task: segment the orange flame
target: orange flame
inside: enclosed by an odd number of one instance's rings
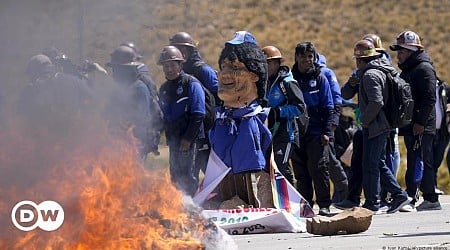
[[[205,249],[205,244],[201,241],[210,236],[214,230],[195,209],[185,206],[183,202],[183,194],[171,184],[167,168],[161,168],[150,172],[137,156],[132,140],[120,140],[107,134],[104,126],[85,125],[80,129],[83,133],[69,133],[63,138],[52,138],[52,133],[44,129],[29,131],[21,130],[16,126],[12,126],[8,133],[0,135],[0,140],[7,143],[0,144],[0,221],[2,228],[0,235],[0,249],[188,249]],[[64,223],[57,230],[49,232],[37,229],[24,233],[13,226],[10,215],[12,207],[21,200],[31,200],[37,203],[47,200],[57,201],[63,207],[65,216]]]

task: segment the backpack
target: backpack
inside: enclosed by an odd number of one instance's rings
[[[214,95],[205,87],[200,83],[204,92],[205,96],[205,117],[203,121],[204,129],[204,131],[208,131],[211,130],[214,125],[214,123],[216,118],[215,105],[216,107]],[[192,81],[190,81],[193,76],[186,74],[184,74],[182,80],[183,88],[183,96],[189,96],[188,93],[188,85]]]
[[[446,131],[450,131],[449,128],[450,130],[449,124],[450,126],[449,107],[450,109],[448,94],[449,96],[450,90],[450,85],[439,77],[435,77],[437,78],[436,87],[436,108],[440,107],[441,111],[442,119],[441,124],[441,128],[447,127]],[[436,109],[436,115],[438,111]],[[438,116],[436,116],[437,120]]]
[[[295,125],[298,131],[300,137],[302,137],[306,135],[309,124],[309,118],[307,110],[305,109],[303,114],[299,117],[296,117],[295,120]],[[283,82],[282,80],[280,83],[280,88],[282,91],[287,101],[287,92]]]
[[[411,123],[412,121],[414,105],[414,101],[412,97],[411,87],[410,84],[400,77],[400,74],[396,71],[394,75],[390,70],[382,67],[376,69],[378,69],[385,73],[387,81],[386,81],[388,93],[387,101],[383,108],[386,116],[389,123],[392,128],[400,128],[405,126]]]
[[[201,61],[195,61],[192,66],[191,71],[192,69],[192,73],[187,73],[193,76],[199,80],[202,86],[203,86],[207,89],[204,84],[204,80],[202,74],[203,66],[205,65],[209,66],[206,62],[199,60]],[[215,104],[218,105],[222,103],[222,101],[218,96],[218,94],[214,94],[210,91],[213,95],[215,100]],[[217,76],[218,72],[215,70],[214,70]],[[209,89],[208,90],[209,92]]]

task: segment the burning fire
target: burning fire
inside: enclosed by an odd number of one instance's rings
[[[10,126],[6,133],[0,135],[0,215],[1,230],[0,235],[0,249],[205,249],[211,241],[217,240],[217,228],[205,220],[194,206],[185,205],[183,194],[172,185],[166,168],[161,168],[154,171],[148,171],[138,158],[132,140],[120,140],[109,135],[105,126],[85,125],[73,129],[54,132],[48,128],[40,128],[26,129],[22,126]],[[11,221],[11,208],[21,200],[31,200],[37,203],[47,200],[57,201],[64,209],[64,222],[61,227],[54,231],[44,231],[38,228],[27,232],[19,231]]]

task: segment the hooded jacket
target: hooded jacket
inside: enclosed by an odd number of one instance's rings
[[[306,73],[301,73],[298,69],[297,62],[292,67],[292,73],[294,78],[299,84],[301,90],[302,90],[305,102],[310,119],[307,134],[314,136],[326,135],[330,137],[333,137],[332,127],[334,110],[334,105],[329,83],[325,76],[321,73],[317,63],[313,69]]]
[[[282,142],[298,142],[298,130],[295,125],[295,117],[298,117],[305,113],[306,107],[303,97],[302,91],[301,91],[288,66],[280,66],[277,74],[269,79],[268,91],[266,91],[268,103],[273,111],[268,119],[268,125],[274,137],[274,140]],[[281,82],[285,90],[281,86]]]
[[[386,83],[387,79],[386,74],[379,69],[382,67],[393,72],[397,71],[391,65],[388,60],[382,58],[378,58],[371,61],[358,71],[358,77],[360,78],[359,91],[359,105],[361,113],[360,119],[363,126],[369,130],[369,139],[373,138],[383,133],[391,130],[390,125],[387,119],[383,108],[387,101],[388,91]]]
[[[412,96],[414,101],[414,111],[412,123],[409,125],[399,129],[399,135],[413,135],[413,124],[415,123],[425,126],[424,134],[435,134],[436,124],[435,120],[436,118],[435,112],[436,92],[436,73],[429,56],[424,50],[418,50],[402,63],[398,65],[402,71],[400,75],[403,79],[411,85]]]
[[[183,65],[183,70],[186,73],[191,75],[197,78],[203,85],[207,89],[216,96],[218,91],[218,80],[216,71],[209,65],[205,62],[203,60],[200,54],[197,50],[194,50],[190,57],[186,61]]]

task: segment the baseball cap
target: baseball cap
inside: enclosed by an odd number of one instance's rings
[[[256,39],[250,32],[246,31],[239,31],[237,32],[236,32],[233,39],[226,42],[226,43],[233,44],[241,44],[245,42],[253,43],[253,44],[257,45],[257,43]]]

